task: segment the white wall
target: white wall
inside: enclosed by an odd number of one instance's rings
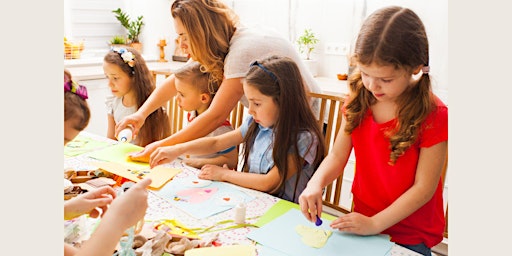
[[[448,2],[444,0],[418,0],[414,1],[400,0],[226,0],[226,3],[233,7],[240,17],[241,21],[247,24],[258,24],[272,27],[294,42],[305,28],[311,28],[320,41],[313,53],[312,57],[320,61],[318,75],[335,78],[337,73],[346,73],[348,68],[346,56],[324,54],[326,45],[334,43],[350,47],[357,34],[362,19],[377,9],[389,5],[400,5],[414,10],[423,21],[426,27],[430,45],[430,62],[434,91],[448,104],[448,72],[447,68],[448,60]],[[174,48],[174,41],[175,34],[170,11],[171,0],[124,0],[128,12],[134,16],[143,15],[146,25],[143,29],[141,37],[144,44],[144,52],[145,56],[153,55],[156,60],[159,55],[157,44],[159,39],[163,37],[167,40],[166,57],[170,58]]]

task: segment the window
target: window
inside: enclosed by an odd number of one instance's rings
[[[84,41],[84,54],[97,52],[103,54],[108,48],[108,41],[115,35],[125,35],[126,32],[117,19],[112,11],[118,8],[124,9],[124,1],[114,0],[64,0],[64,36],[73,41]]]

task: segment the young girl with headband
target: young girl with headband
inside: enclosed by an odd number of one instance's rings
[[[108,124],[107,137],[111,139],[116,139],[115,134],[115,130],[116,124],[125,117],[136,112],[144,103],[155,89],[155,82],[141,54],[130,46],[125,48],[113,48],[105,55],[104,60],[103,69],[106,76],[109,81],[109,86],[113,95],[108,97],[106,102],[108,114]],[[170,135],[170,126],[167,115],[161,105],[157,110],[152,113],[148,118],[135,139],[131,142],[140,146],[145,146],[150,143],[163,139]]]
[[[229,182],[241,186],[269,193],[289,201],[298,202],[298,198],[323,157],[325,150],[322,133],[308,102],[300,70],[293,60],[286,57],[273,56],[252,63],[243,83],[244,92],[249,102],[248,112],[250,115],[238,129],[218,136],[201,138],[172,146],[161,147],[152,152],[150,164],[151,167],[172,161],[182,154],[210,154],[242,143],[243,166],[242,170],[236,171],[214,165],[204,165],[197,177],[205,179]],[[290,114],[292,108],[294,113]]]

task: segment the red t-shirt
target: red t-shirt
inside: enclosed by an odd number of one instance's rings
[[[356,161],[356,169],[352,187],[354,207],[354,211],[370,217],[383,210],[391,204],[413,185],[419,156],[420,148],[433,146],[448,139],[448,111],[446,106],[437,98],[437,108],[429,114],[422,126],[417,142],[406,151],[404,155],[400,156],[393,166],[388,164],[390,157],[389,140],[385,136],[383,131],[390,129],[394,126],[396,119],[380,124],[374,122],[371,110],[369,110],[360,125],[354,129],[351,135]],[[442,241],[445,224],[443,205],[442,184],[440,180],[432,199],[409,216],[382,232],[391,236],[391,241],[403,244],[414,244],[425,243],[428,247],[432,247]]]

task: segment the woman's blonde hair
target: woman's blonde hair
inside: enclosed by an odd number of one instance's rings
[[[209,82],[221,84],[224,76],[224,60],[229,50],[229,43],[235,31],[239,19],[232,9],[221,1],[217,0],[175,0],[171,7],[171,14],[174,19],[178,18],[182,23],[187,32],[191,54],[193,55],[195,60],[202,64],[201,71],[210,73]]]

